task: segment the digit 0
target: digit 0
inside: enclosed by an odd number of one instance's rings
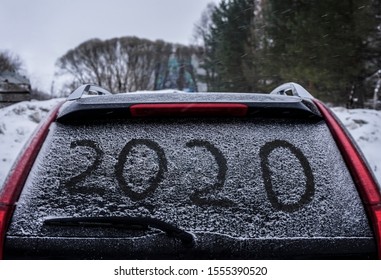
[[[303,207],[311,201],[314,195],[315,189],[314,178],[312,170],[308,160],[307,159],[300,149],[297,148],[290,143],[286,141],[282,140],[276,140],[266,143],[260,150],[260,154],[262,174],[266,191],[271,204],[275,209],[287,212],[293,212],[298,210]],[[281,202],[278,198],[274,190],[274,187],[272,183],[271,174],[276,172],[276,170],[270,170],[269,160],[269,156],[272,151],[278,148],[286,148],[297,158],[301,165],[304,173],[306,177],[306,183],[305,190],[298,201],[294,203],[290,204],[286,204]],[[294,170],[290,168],[290,173]]]
[[[151,140],[145,139],[131,139],[124,147],[119,155],[117,163],[115,167],[115,172],[118,183],[120,187],[132,200],[136,201],[141,200],[154,193],[160,183],[164,177],[164,174],[167,170],[167,161],[163,149],[155,142]],[[143,145],[154,151],[157,154],[159,162],[159,169],[156,175],[151,181],[150,186],[141,192],[137,192],[133,190],[127,183],[123,175],[123,170],[128,156],[133,148],[140,145]]]

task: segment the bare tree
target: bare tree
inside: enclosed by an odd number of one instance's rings
[[[215,9],[216,9],[216,5],[214,2],[210,2],[202,13],[200,18],[196,24],[194,25],[193,36],[193,40],[196,45],[200,45],[203,46],[205,45],[205,41],[210,34],[210,32],[212,24],[212,15]]]
[[[124,92],[142,90],[162,89],[174,85],[176,86],[176,82],[169,83],[170,80],[184,80],[177,84],[180,89],[185,88],[185,80],[194,84],[196,84],[194,72],[192,66],[192,56],[196,48],[178,45],[174,45],[160,40],[152,41],[135,37],[122,37],[103,41],[98,39],[93,39],[85,42],[73,49],[69,51],[57,61],[57,66],[59,70],[55,76],[63,76],[67,77],[64,88],[72,90],[80,84],[91,83],[104,87],[112,92]],[[172,58],[181,66],[177,69],[171,70],[169,65]]]
[[[154,62],[152,42],[134,37],[125,37],[121,38],[116,38],[104,41],[97,39],[90,40],[83,43],[76,48],[69,51],[56,62],[59,69],[58,75],[67,75],[73,78],[66,86],[77,86],[78,84],[91,83],[107,88],[113,92],[120,92],[141,89],[149,87],[150,78],[154,70]]]
[[[8,51],[3,51],[1,52],[0,53],[0,72],[7,72],[5,71],[14,72],[19,72],[23,70],[23,64],[21,60],[18,55],[13,54]]]

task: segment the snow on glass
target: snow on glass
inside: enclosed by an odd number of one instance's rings
[[[294,121],[200,119],[162,120],[158,121],[130,119],[111,123],[89,123],[85,125],[73,125],[55,124],[32,170],[20,199],[9,231],[10,235],[54,235],[54,230],[42,226],[45,219],[54,217],[123,216],[148,216],[172,223],[183,229],[195,234],[218,234],[237,239],[258,238],[331,237],[372,236],[363,208],[352,180],[325,124]],[[99,236],[103,234],[122,236],[141,235],[137,232],[87,229],[71,230],[65,233],[69,236]]]

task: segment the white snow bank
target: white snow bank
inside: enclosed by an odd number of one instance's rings
[[[381,183],[381,111],[379,111],[368,109],[353,109],[349,110],[341,107],[332,108],[333,111],[347,128],[353,138],[357,143],[368,162],[380,185]]]
[[[32,133],[38,125],[38,124],[48,113],[51,109],[63,99],[52,99],[45,101],[28,101],[22,102],[0,109],[0,186],[2,185],[18,154]]]
[[[47,101],[31,101],[21,102],[5,108],[0,109],[0,185],[4,182],[5,178],[18,154],[21,149],[39,123],[56,104],[64,99],[52,99]],[[341,107],[337,107],[332,110],[345,125],[355,140],[365,156],[378,181],[381,182],[381,112],[367,109],[355,109],[349,110]]]

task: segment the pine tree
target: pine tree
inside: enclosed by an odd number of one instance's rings
[[[362,79],[362,72],[367,62],[363,59],[363,47],[368,35],[367,31],[371,25],[369,18],[369,6],[365,0],[351,0],[333,1],[325,0],[315,1],[293,0],[269,0],[266,13],[267,27],[267,35],[270,42],[267,55],[268,59],[264,70],[268,76],[273,72],[273,77],[269,81],[275,84],[288,81],[298,82],[306,86],[315,96],[335,102],[344,102],[351,87]]]
[[[211,14],[211,23],[209,27],[209,32],[203,35],[205,51],[203,67],[207,73],[205,78],[209,91],[232,91],[245,92],[254,90],[252,86],[253,82],[249,80],[245,72],[245,67],[247,63],[248,49],[250,42],[250,34],[253,17],[253,0],[233,0],[227,1],[223,0],[218,6],[216,6]]]

